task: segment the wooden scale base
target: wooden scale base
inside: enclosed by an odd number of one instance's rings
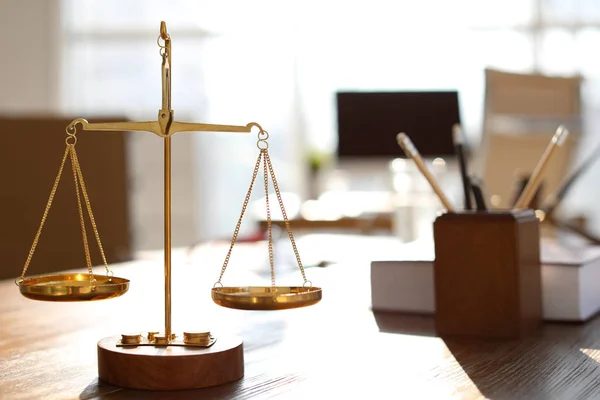
[[[232,336],[219,336],[217,341],[209,348],[200,348],[177,346],[161,347],[153,346],[117,347],[120,337],[108,337],[98,342],[98,371],[100,380],[123,388],[153,390],[173,390],[192,389],[216,386],[236,381],[242,378],[244,374],[243,342],[240,338]]]

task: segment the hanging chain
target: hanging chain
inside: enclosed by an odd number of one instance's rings
[[[269,200],[269,191],[267,161],[267,149],[261,149],[261,153],[263,153],[263,163],[264,181],[265,191],[266,213],[267,220],[268,240],[268,246],[269,258],[271,277],[271,281],[273,290],[275,290],[276,285],[275,281],[274,262],[273,246],[272,231],[272,223]]]
[[[304,283],[303,285],[306,287],[311,287],[313,282],[307,280],[305,272],[297,247],[291,228],[290,224],[282,199],[277,180],[275,176],[274,170],[268,152],[265,152],[265,155],[273,184],[274,189],[279,203],[284,221],[289,238],[292,245],[293,249]]]
[[[236,225],[229,249],[226,256],[218,279],[214,286],[220,285],[222,287],[221,281],[229,262],[231,255],[233,247],[237,239],[241,225],[243,217],[245,213],[252,191],[258,172],[262,156],[263,155],[261,150],[257,159],[252,176],[250,186],[243,203],[241,213]]]
[[[95,221],[92,211],[90,202],[85,185],[81,169],[75,148],[77,142],[76,131],[75,127],[69,126],[66,130],[67,134],[65,151],[56,177],[53,185],[39,226],[24,266],[21,276],[14,281],[18,286],[24,279],[36,249],[44,226],[55,196],[64,168],[67,158],[71,159],[78,209],[80,220],[86,263],[90,276],[90,281],[93,285],[96,281],[93,275],[91,259],[85,226],[85,220],[83,214],[83,208],[80,195],[80,188],[84,199],[90,220],[100,252],[107,274],[107,276],[112,276],[112,271],[109,270],[108,266]]]
[[[100,237],[95,220],[92,210],[91,203],[89,199],[80,165],[76,151],[74,145],[72,148],[72,154],[79,179],[79,182],[81,190],[87,210],[90,221],[96,240],[100,253],[106,272],[107,276],[111,276],[113,275],[112,271],[108,267],[108,265]]]
[[[81,200],[78,178],[77,169],[75,165],[75,159],[73,155],[74,145],[68,145],[71,158],[72,169],[74,180],[75,189],[79,216],[83,243],[86,262],[90,277],[90,282],[95,283],[96,279],[94,278],[93,273],[91,258],[85,225],[85,222]]]
[[[270,175],[273,185],[280,207],[288,235],[290,239],[293,249],[304,283],[303,287],[312,287],[312,282],[307,280],[305,272],[291,228],[290,223],[285,210],[282,198],[268,151],[269,145],[267,141],[269,137],[268,132],[262,129],[258,124],[252,123],[254,125],[259,127],[257,146],[260,151],[254,169],[250,186],[243,203],[241,214],[237,222],[229,248],[217,282],[213,286],[222,285],[221,281],[229,262],[233,248],[238,236],[242,220],[246,210],[260,166],[261,160],[263,161],[263,166],[267,223],[269,258],[272,288],[275,290],[276,286],[274,266],[274,260],[272,230],[272,222],[269,199],[269,175]]]

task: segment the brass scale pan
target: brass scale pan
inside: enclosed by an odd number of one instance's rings
[[[249,287],[216,287],[211,290],[212,298],[215,303],[221,306],[229,308],[245,310],[279,310],[303,307],[312,305],[318,303],[322,297],[322,293],[321,288],[315,287],[295,287],[269,286],[267,287],[259,286]]]
[[[108,299],[120,296],[129,290],[129,280],[112,276],[100,275],[91,275],[95,280],[93,283],[89,274],[75,273],[65,273],[63,274],[42,275],[25,278],[21,281],[17,282],[22,295],[30,299],[35,300],[64,302],[77,301],[87,301]]]

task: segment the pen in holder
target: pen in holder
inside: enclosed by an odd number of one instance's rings
[[[537,329],[542,324],[541,273],[539,235],[539,221],[532,209],[502,211],[445,213],[438,217],[434,223],[435,255],[434,273],[435,283],[436,331],[441,336],[473,336],[493,338],[518,338]]]

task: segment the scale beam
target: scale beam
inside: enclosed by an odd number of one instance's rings
[[[144,131],[153,133],[163,138],[169,137],[178,132],[219,132],[242,133],[250,133],[253,126],[258,126],[254,123],[250,123],[244,126],[181,122],[177,121],[167,122],[168,129],[163,133],[159,115],[159,121],[129,122],[113,122],[91,123],[84,119],[80,118],[73,120],[69,125],[67,129],[71,131],[75,130],[77,125],[81,123],[81,128],[85,131]],[[172,111],[168,114],[172,115]]]
[[[85,119],[79,118],[74,120],[68,125],[67,130],[72,132],[76,129],[78,124],[81,124],[81,128],[85,131],[145,131],[154,133],[162,137],[159,122],[157,121],[135,122],[114,122],[90,123]]]

